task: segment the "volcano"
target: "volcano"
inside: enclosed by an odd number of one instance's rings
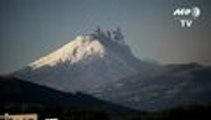
[[[57,50],[31,63],[23,69],[19,70],[12,74],[15,77],[34,83],[52,88],[58,90],[71,93],[76,92],[81,92],[92,95],[98,98],[135,109],[144,110],[157,110],[185,105],[208,104],[211,102],[211,81],[210,83],[211,75],[211,67],[202,65],[197,63],[177,64],[165,65],[153,64],[139,59],[134,56],[126,42],[120,29],[104,31],[99,28],[89,34],[80,35]]]
[[[24,68],[18,71],[13,74],[15,77],[27,80],[31,82],[36,83],[50,87],[55,89],[64,91],[68,92],[79,91],[85,91],[88,89],[94,88],[98,86],[122,79],[122,78],[136,74],[140,69],[147,66],[146,64],[135,57],[126,43],[122,34],[121,29],[112,30],[108,31],[104,31],[98,28],[90,34],[80,35],[66,44],[60,48],[49,54],[35,61]]]

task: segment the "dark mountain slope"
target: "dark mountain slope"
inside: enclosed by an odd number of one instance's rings
[[[211,102],[211,67],[207,67],[194,64],[175,65],[167,66],[165,72],[159,74],[153,77],[142,79],[141,73],[135,76],[129,77],[125,79],[115,82],[102,86],[100,86],[92,91],[91,93],[100,98],[112,101],[116,103],[126,105],[129,107],[144,110],[157,110],[174,107],[179,106],[195,104],[206,104]]]
[[[80,116],[80,114],[82,112],[72,113],[74,111],[83,111],[82,113],[87,113],[99,111],[105,114],[111,118],[119,118],[123,116],[134,116],[142,114],[142,112],[137,111],[130,109],[104,101],[98,99],[86,94],[80,93],[70,94],[72,93],[66,93],[58,91],[45,87],[28,82],[20,80],[20,79],[13,78],[9,78],[1,77],[0,80],[0,103],[1,113],[10,112],[19,113],[24,111],[27,112],[27,111],[40,113],[41,115],[45,116],[42,111],[49,112],[49,111],[53,111],[54,112],[50,113],[55,115],[58,113],[62,115],[65,114],[64,116],[68,114],[70,114],[76,116]],[[23,111],[23,107],[25,107],[24,109]]]

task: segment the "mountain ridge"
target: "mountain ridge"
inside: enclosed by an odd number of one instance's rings
[[[194,64],[184,64],[176,66],[178,65],[171,66],[167,65],[162,67],[166,67],[167,71],[151,77],[145,78],[140,77],[141,73],[112,83],[106,85],[100,86],[96,89],[90,90],[90,93],[99,98],[115,102],[113,103],[123,104],[132,108],[145,110],[152,111],[163,109],[170,108],[182,105],[199,104],[206,104],[211,102],[211,73],[211,66],[207,66],[207,67]]]

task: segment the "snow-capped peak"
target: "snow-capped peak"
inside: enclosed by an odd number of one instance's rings
[[[23,69],[14,73],[14,76],[34,82],[39,84],[44,85],[60,90],[72,92],[77,90],[82,91],[93,88],[97,85],[103,84],[111,81],[115,81],[131,75],[136,74],[142,64],[142,62],[133,55],[130,50],[128,46],[125,44],[123,36],[120,29],[109,31],[104,31],[98,28],[97,30],[90,34],[82,35],[78,36],[73,40],[55,51],[46,56],[39,59]]]
[[[58,63],[63,62],[67,62],[71,64],[75,63],[87,57],[92,55],[97,56],[102,58],[104,55],[104,51],[105,53],[104,47],[100,41],[89,35],[82,35],[78,36],[72,41],[62,47],[54,52],[44,57],[43,57],[36,61],[30,64],[30,66],[34,69],[36,69],[44,65],[54,66],[55,65]]]

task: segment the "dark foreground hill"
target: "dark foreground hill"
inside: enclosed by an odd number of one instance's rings
[[[139,120],[210,120],[211,118],[211,105],[192,105],[188,106],[182,106],[169,109],[161,110],[162,111],[152,112],[147,114],[140,117]]]
[[[3,114],[6,112],[10,113],[14,113],[33,112],[38,113],[41,118],[48,117],[58,117],[61,119],[82,120],[84,119],[89,120],[97,119],[101,120],[112,119],[135,118],[145,113],[139,112],[131,109],[100,100],[89,95],[81,93],[76,93],[72,94],[70,93],[66,93],[55,90],[42,86],[31,83],[14,78],[6,78],[0,77],[0,113]]]
[[[141,112],[133,110],[117,105],[104,101],[97,99],[89,95],[81,93],[76,93],[74,94],[61,92],[45,87],[24,81],[14,78],[6,78],[0,77],[0,114],[7,112],[11,114],[18,113],[38,113],[40,119],[52,117],[57,117],[62,120],[176,120],[180,119],[201,120],[209,120],[211,117],[210,115],[211,111],[211,105],[207,105],[199,106],[195,105],[191,106],[182,106],[174,108],[153,112]]]

